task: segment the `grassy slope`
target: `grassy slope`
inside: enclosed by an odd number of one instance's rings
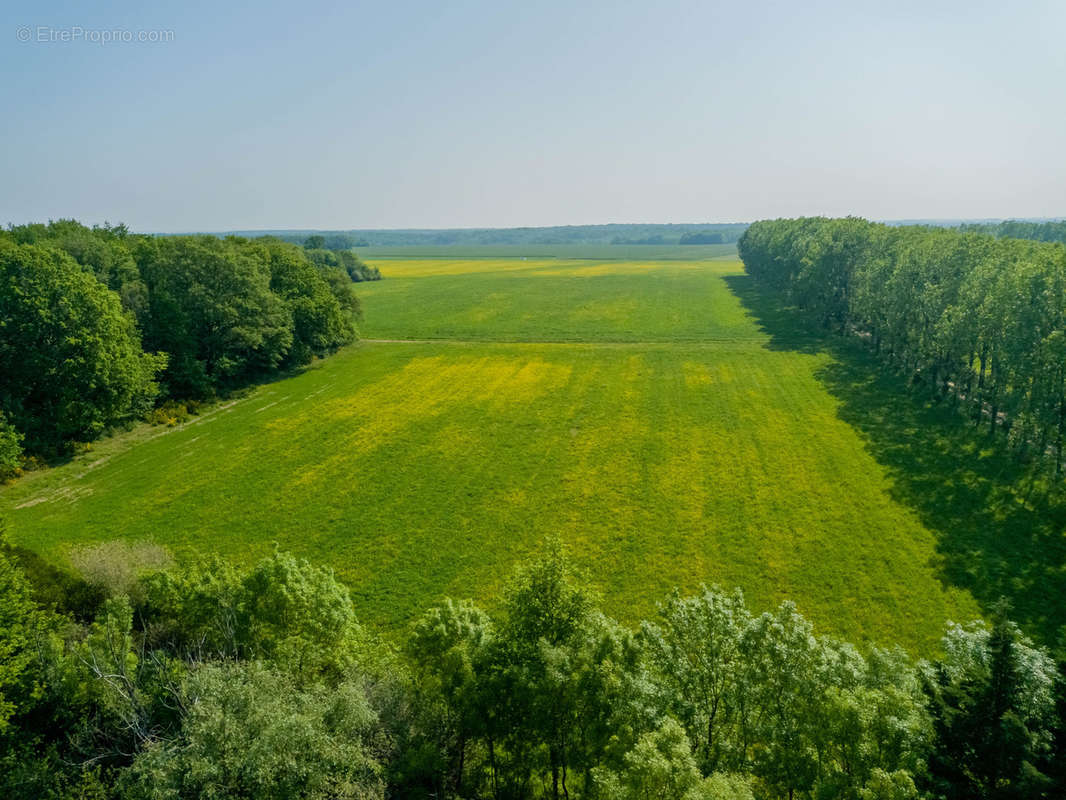
[[[60,561],[72,544],[117,538],[154,539],[183,554],[209,550],[248,560],[265,554],[274,543],[332,565],[353,585],[363,617],[391,627],[442,595],[486,597],[545,534],[559,531],[605,592],[610,610],[628,620],[647,614],[671,586],[692,590],[703,581],[742,586],[757,608],[790,597],[825,630],[929,650],[947,618],[972,618],[979,610],[969,592],[946,585],[935,536],[910,504],[899,501],[895,477],[871,455],[865,435],[841,418],[841,403],[819,378],[837,362],[816,348],[783,346],[762,328],[726,283],[739,277],[736,262],[646,263],[384,261],[387,281],[361,287],[369,339],[443,339],[419,343],[363,343],[178,430],[144,429],[99,444],[93,452],[3,490],[0,505],[16,541]]]

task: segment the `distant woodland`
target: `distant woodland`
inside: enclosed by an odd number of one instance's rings
[[[322,236],[329,248],[367,246],[456,245],[641,244],[655,245],[670,244],[718,244],[735,242],[747,227],[746,223],[696,223],[692,224],[617,224],[510,228],[358,230],[338,231],[287,230],[235,231],[233,235],[250,236],[272,235],[287,241],[302,243],[309,236]],[[698,239],[686,241],[686,237]]]

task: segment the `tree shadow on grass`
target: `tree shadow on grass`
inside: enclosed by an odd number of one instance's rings
[[[886,468],[893,481],[892,498],[911,508],[938,539],[939,573],[944,584],[967,589],[987,612],[1004,595],[1012,602],[1012,616],[1029,632],[1050,646],[1066,622],[1066,492],[1061,483],[1047,480],[1046,471],[1004,452],[1001,438],[990,439],[986,424],[977,429],[952,407],[950,400],[936,401],[906,386],[906,380],[883,365],[859,340],[814,329],[801,312],[786,307],[778,294],[757,285],[748,275],[726,277],[729,286],[770,339],[767,346],[775,350],[830,354],[833,360],[815,375],[840,404],[837,416],[861,433],[872,456]]]
[[[72,617],[80,622],[89,623],[98,612],[104,598],[102,590],[89,584],[84,580],[72,573],[58,567],[30,549],[14,545],[0,536],[0,552],[19,566],[28,580],[34,600],[41,605]],[[4,530],[0,520],[0,534]]]

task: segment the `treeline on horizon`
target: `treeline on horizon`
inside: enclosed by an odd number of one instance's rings
[[[359,305],[352,282],[381,278],[348,250],[330,251],[319,238],[298,246],[275,239],[202,236],[158,237],[132,234],[123,225],[88,228],[71,219],[12,227],[0,232],[0,480],[16,473],[25,455],[49,457],[97,437],[108,428],[162,409],[158,418],[170,420],[188,413],[189,406],[324,356],[355,338]]]
[[[1054,221],[1038,222],[1014,220],[1007,220],[996,223],[968,223],[960,226],[961,231],[971,233],[983,233],[992,235],[998,238],[1014,238],[1048,242],[1066,243],[1066,221]]]
[[[297,230],[237,231],[231,233],[248,237],[269,234],[287,241],[302,242],[312,235],[323,237],[331,248],[449,245],[519,245],[606,244],[718,244],[735,242],[747,227],[746,223],[679,223],[675,224],[619,224],[502,228],[458,229],[401,229],[330,231]]]
[[[859,647],[816,633],[791,602],[761,614],[748,608],[741,593],[705,588],[693,596],[671,595],[634,631],[603,615],[596,592],[554,540],[514,573],[491,613],[468,601],[442,600],[393,640],[372,635],[355,619],[350,591],[328,571],[278,552],[246,570],[220,560],[138,572],[137,547],[113,541],[81,552],[82,575],[60,573],[0,539],[0,789],[7,798],[154,800],[441,798],[636,800],[985,800],[1055,798],[1066,792],[1063,664],[1024,637],[1000,607],[991,623],[948,624],[937,659],[915,661],[899,648]]]
[[[361,229],[328,231],[300,230],[233,231],[228,234],[251,238],[268,235],[295,243],[304,243],[310,235],[322,237],[327,248],[334,250],[362,247],[484,245],[561,245],[566,244],[669,245],[729,244],[737,242],[747,228],[749,223],[618,224],[539,227],[460,229]],[[974,222],[938,220],[915,220],[885,223],[895,226],[921,226],[937,228],[957,228],[961,231],[987,233],[1000,237],[1030,239],[1040,241],[1066,241],[1066,221],[1041,222],[1011,220],[996,222]]]
[[[832,219],[817,217],[752,223],[737,246],[749,275],[783,293],[789,301],[818,319],[825,327],[860,336],[883,362],[935,397],[958,407],[972,422],[1001,437],[1020,458],[1052,465],[1056,476],[1061,477],[1066,453],[1066,246],[948,229],[891,227],[856,218]]]

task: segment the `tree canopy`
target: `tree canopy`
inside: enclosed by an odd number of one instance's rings
[[[53,447],[65,441],[92,439],[112,423],[147,410],[157,394],[156,376],[166,364],[166,357],[143,352],[135,318],[123,309],[117,296],[64,252],[50,245],[15,244],[0,238],[0,409],[32,447]]]
[[[252,240],[235,237],[133,235],[122,225],[89,228],[69,219],[0,230],[0,465],[0,480],[16,472],[23,449],[36,456],[66,449],[74,442],[91,440],[115,424],[142,416],[158,403],[209,398],[329,354],[355,338],[360,305],[352,289],[355,282],[380,279],[380,273],[345,250],[310,250],[267,237]]]
[[[632,800],[774,800],[781,798],[880,800],[1061,797],[1063,674],[1046,650],[1032,643],[999,609],[991,623],[949,624],[936,661],[916,661],[897,648],[860,647],[818,634],[790,602],[760,613],[748,608],[741,593],[707,586],[691,597],[673,593],[636,632],[603,615],[596,592],[555,539],[551,541],[513,574],[493,611],[446,598],[389,641],[370,635],[355,621],[349,590],[327,571],[279,551],[246,569],[218,560],[144,574],[133,584],[111,585],[87,607],[84,622],[36,604],[37,592],[12,549],[0,545],[0,788],[8,798],[114,797],[124,800],[425,797]]]
[[[804,218],[753,223],[737,245],[748,273],[831,329],[860,336],[888,366],[899,371],[909,383],[955,405],[974,422],[1001,436],[1020,458],[1047,463],[1061,476],[1066,457],[1066,246],[947,230],[912,227],[893,228],[856,219]]]

